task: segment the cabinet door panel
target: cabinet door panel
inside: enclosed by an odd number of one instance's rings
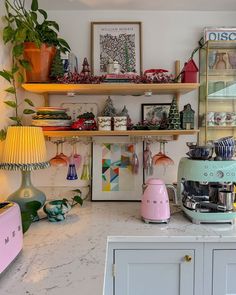
[[[115,250],[115,295],[155,295],[159,294],[172,295],[189,295],[194,294],[193,290],[194,280],[194,250]],[[184,260],[185,255],[188,255],[192,257],[192,261],[188,262]]]
[[[236,286],[235,282],[236,274],[236,250],[214,250],[213,255],[213,294],[211,295],[235,295],[236,293]]]

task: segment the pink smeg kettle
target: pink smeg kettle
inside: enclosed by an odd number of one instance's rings
[[[168,223],[170,218],[170,211],[169,200],[167,191],[166,187],[172,188],[174,192],[175,201],[176,203],[176,188],[172,185],[166,185],[163,180],[155,178],[151,178],[147,180],[146,185],[144,185],[144,190],[141,202],[141,216],[145,223]]]

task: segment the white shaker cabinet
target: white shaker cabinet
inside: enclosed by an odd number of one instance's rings
[[[163,250],[116,250],[114,255],[115,269],[115,286],[114,295],[154,295],[158,294],[173,295],[194,295],[194,250]]]
[[[148,242],[144,242],[141,238],[139,242],[108,242],[105,280],[104,289],[104,295],[236,295],[236,242],[207,242],[202,241],[196,242],[150,242],[150,237]],[[144,241],[147,238],[143,237]]]
[[[222,250],[216,249],[218,250],[213,250],[213,290],[212,295],[235,295],[236,293],[236,250]]]
[[[136,242],[124,242],[112,243],[108,243],[104,290],[103,295],[181,295],[203,295],[203,273],[202,269],[203,261],[203,245],[200,243],[180,243]],[[197,294],[194,290],[198,290]]]
[[[236,243],[224,243],[204,243],[204,295],[236,295]]]

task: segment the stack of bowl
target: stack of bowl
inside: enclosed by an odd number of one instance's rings
[[[233,137],[231,136],[227,137],[221,138],[214,143],[215,147],[216,159],[219,160],[231,160],[234,155],[235,149],[235,141]]]
[[[189,148],[189,150],[186,154],[192,159],[197,160],[207,160],[211,158],[213,154],[214,146],[212,145],[200,146],[195,143],[188,142],[186,143]]]

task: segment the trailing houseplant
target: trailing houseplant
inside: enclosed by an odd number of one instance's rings
[[[47,51],[50,47],[58,49],[61,52],[66,52],[70,50],[68,43],[63,39],[58,37],[59,25],[54,21],[49,20],[46,11],[38,7],[38,0],[32,0],[31,5],[31,9],[26,9],[25,4],[25,0],[5,0],[6,15],[4,17],[6,24],[3,30],[3,38],[4,44],[11,44],[11,50],[12,64],[11,69],[4,69],[0,71],[0,76],[11,84],[5,89],[6,93],[12,95],[12,99],[3,101],[5,104],[14,109],[14,115],[9,118],[16,125],[22,125],[22,115],[19,114],[19,108],[22,103],[19,98],[17,89],[24,82],[25,78],[22,70],[26,70],[28,74],[36,66],[32,66],[33,60],[28,61],[27,56],[24,52],[27,44],[34,46],[40,50],[45,46]],[[33,102],[29,99],[25,97],[24,101],[30,108],[26,107],[23,111],[23,114],[30,114],[34,113],[33,106]],[[6,134],[6,130],[2,129],[0,132],[0,139],[3,140]]]
[[[82,198],[82,193],[80,189],[74,189],[76,190],[72,190],[73,194],[71,201],[65,198],[61,200],[54,200],[47,203],[45,205],[43,209],[44,211],[47,215],[48,220],[53,222],[60,221],[65,219],[64,215],[73,207],[79,203],[82,207],[84,200],[88,197]],[[31,201],[26,204],[27,208],[27,210],[23,212],[21,212],[22,224],[23,233],[25,233],[29,228],[31,224],[35,221],[34,218],[35,215],[40,208],[41,207],[41,203],[37,201]],[[39,221],[45,218],[41,218],[37,221]],[[69,210],[65,210],[66,207]]]
[[[59,26],[57,22],[48,20],[48,16],[46,11],[38,7],[38,0],[32,0],[31,5],[31,9],[26,9],[25,0],[5,0],[6,15],[5,16],[6,25],[3,30],[3,40],[6,45],[9,41],[12,45],[12,56],[16,65],[25,68],[28,79],[33,79],[30,81],[46,82],[49,77],[49,73],[52,60],[56,52],[56,49],[64,53],[70,50],[68,43],[63,39],[58,36]],[[39,69],[40,66],[41,68],[48,72],[44,74]],[[32,74],[34,69],[37,69],[35,76]],[[21,75],[21,81],[23,78],[22,73]],[[42,56],[43,60],[39,60]],[[46,61],[49,64],[46,66]]]

